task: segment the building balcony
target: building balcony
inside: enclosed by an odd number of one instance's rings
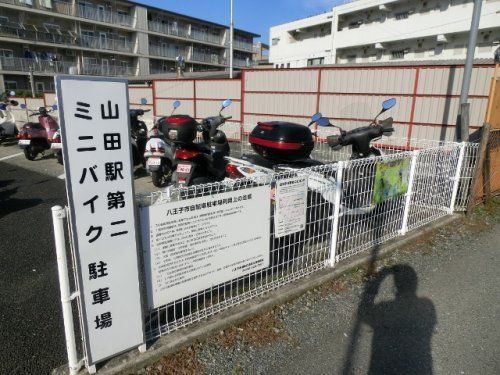
[[[169,23],[164,23],[153,21],[148,21],[148,30],[176,37],[203,42],[217,45],[222,46],[222,40],[221,36],[194,29],[189,30],[188,26],[184,25],[175,24]]]
[[[27,58],[11,57],[0,57],[0,70],[9,71],[30,72],[31,69],[34,73],[63,74],[68,74],[71,67],[77,67],[77,62],[67,62],[44,60]]]
[[[176,25],[167,23],[163,23],[154,21],[148,21],[148,30],[164,34],[182,38],[188,38],[188,27],[183,25]]]
[[[250,52],[253,52],[253,43],[239,40],[233,40],[233,48]],[[230,44],[228,40],[226,43],[226,47],[229,48]]]
[[[135,18],[129,15],[123,14],[117,12],[106,10],[93,6],[86,6],[78,5],[76,11],[76,17],[84,18],[100,22],[112,24],[117,24],[125,26],[133,27],[135,23]]]
[[[3,25],[0,25],[0,37],[4,37],[20,39],[35,42],[40,42],[60,45],[68,47],[79,47],[92,49],[116,51],[121,52],[132,53],[134,49],[134,45],[130,40],[124,39],[100,38],[89,36],[81,36],[69,30],[59,30],[56,32],[48,32],[31,29],[26,29],[20,26],[15,27]]]
[[[86,75],[105,76],[132,76],[136,75],[136,69],[128,66],[113,65],[97,64],[84,64],[80,70],[80,74]]]
[[[200,62],[212,64],[220,65],[224,64],[221,58],[218,54],[213,54],[194,50],[191,55],[189,61]]]
[[[149,54],[155,56],[165,57],[173,59],[180,55],[185,56],[183,57],[187,56],[187,50],[183,49],[176,48],[172,48],[159,45],[150,45],[149,48]]]
[[[135,18],[129,15],[103,9],[89,3],[90,4],[84,6],[79,4],[74,8],[71,2],[69,2],[54,0],[50,2],[43,2],[35,0],[30,1],[24,0],[0,0],[0,3],[3,3],[47,11],[51,11],[56,13],[88,19],[111,24],[117,24],[125,26],[132,27],[135,25]],[[52,5],[49,7],[46,5]]]

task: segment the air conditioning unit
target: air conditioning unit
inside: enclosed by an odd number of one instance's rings
[[[445,35],[444,34],[441,34],[437,35],[437,42],[440,43],[446,43],[448,41]]]

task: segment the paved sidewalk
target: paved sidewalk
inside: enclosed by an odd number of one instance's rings
[[[148,374],[187,373],[230,374],[494,374],[500,373],[500,279],[497,274],[500,264],[500,205],[486,213],[482,213],[471,223],[462,222],[435,233],[430,242],[416,244],[410,249],[398,250],[378,264],[379,274],[363,284],[365,270],[357,269],[318,290],[310,292],[285,306],[279,307],[240,326],[222,332],[217,336],[173,355],[144,370]],[[358,325],[358,334],[352,337]]]

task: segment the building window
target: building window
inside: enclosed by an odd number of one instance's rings
[[[4,81],[6,90],[17,90],[17,82],[15,81]]]
[[[324,63],[324,58],[322,57],[320,58],[308,59],[307,64],[307,66],[312,66],[323,65]]]
[[[290,63],[287,63],[287,68],[290,68]]]
[[[395,16],[396,20],[400,20],[409,18],[409,16],[410,12],[408,11],[403,11],[405,12],[401,12],[395,13]]]
[[[392,50],[391,53],[391,59],[404,59],[405,55],[405,50]]]
[[[280,38],[273,38],[272,41],[272,45],[277,45],[280,40]]]
[[[284,64],[282,63],[280,67],[282,70],[284,68]]]
[[[37,82],[35,83],[36,89],[36,93],[43,93],[45,90],[44,82]]]

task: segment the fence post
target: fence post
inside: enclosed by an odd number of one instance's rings
[[[340,204],[343,186],[342,185],[343,179],[344,161],[337,162],[337,172],[335,185],[335,189],[334,208],[332,230],[331,241],[330,254],[328,262],[330,267],[334,267],[336,260],[337,241],[338,233],[339,220],[340,210]]]
[[[490,181],[489,180],[489,163],[484,163],[489,157],[488,145],[490,133],[490,124],[484,122],[481,132],[481,138],[476,158],[476,162],[473,176],[470,189],[469,198],[467,205],[466,212],[468,215],[471,214],[474,207],[477,193],[477,186],[482,170],[483,174],[483,195],[486,195],[489,188]],[[488,184],[488,188],[486,188],[486,184]]]
[[[460,152],[455,175],[453,179],[454,184],[453,185],[451,200],[449,210],[448,208],[448,213],[451,214],[454,212],[455,203],[459,185],[460,181],[460,177],[461,173],[465,150],[466,142],[461,142],[460,145]]]
[[[417,158],[418,160],[419,150],[412,151],[412,159],[411,163],[410,170],[408,185],[408,189],[406,195],[405,205],[403,217],[402,222],[402,226],[400,232],[401,235],[405,235],[408,230],[407,225],[409,212],[411,201],[411,197],[413,189],[414,180]]]
[[[64,220],[66,216],[66,210],[60,206],[54,206],[52,209],[52,214],[56,251],[61,298],[65,335],[66,345],[70,374],[73,375],[77,373],[80,367],[77,357],[77,353],[74,332],[74,327],[69,280],[68,273],[64,227]]]

